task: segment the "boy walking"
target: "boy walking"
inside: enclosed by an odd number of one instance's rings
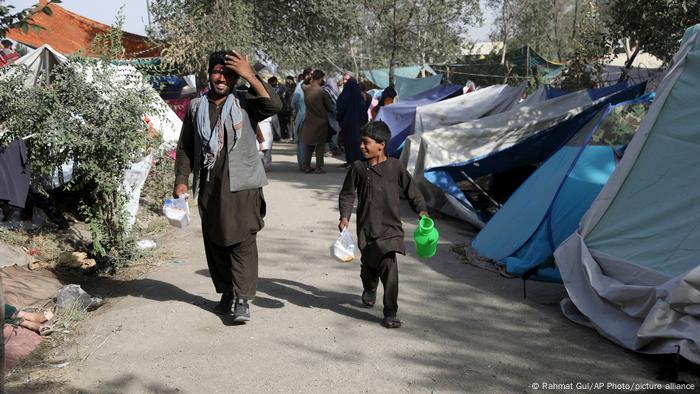
[[[397,318],[398,276],[396,253],[405,254],[404,237],[400,213],[400,194],[404,194],[415,212],[419,212],[419,216],[428,214],[423,198],[409,174],[397,159],[386,156],[385,149],[391,135],[388,127],[383,121],[367,123],[361,130],[360,150],[365,159],[353,162],[349,168],[339,197],[340,219],[339,227],[341,231],[348,226],[356,194],[358,195],[357,222],[357,230],[358,244],[361,251],[361,277],[363,284],[362,303],[369,307],[375,306],[378,283],[381,279],[384,290],[383,305],[384,318],[381,324],[388,328],[399,328],[402,322]]]

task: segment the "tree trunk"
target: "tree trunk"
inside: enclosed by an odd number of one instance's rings
[[[392,43],[390,60],[389,73],[389,84],[393,86],[395,83],[395,68],[396,64],[395,61],[398,42],[397,44],[398,34],[397,18],[396,11],[397,13],[396,4],[396,0],[394,0],[392,10]]]
[[[574,16],[573,25],[572,37],[572,41],[575,40],[577,31],[577,23],[578,9],[579,1],[577,0],[575,0]]]
[[[505,65],[506,54],[507,50],[507,44],[509,29],[510,20],[509,11],[509,0],[504,0],[503,5],[502,11],[503,27],[503,47],[501,61],[501,65]]]

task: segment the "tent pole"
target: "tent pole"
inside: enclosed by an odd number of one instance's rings
[[[478,185],[474,179],[473,179],[463,171],[460,171],[463,176],[480,192],[494,205],[499,209],[503,206],[494,199],[482,188]]]

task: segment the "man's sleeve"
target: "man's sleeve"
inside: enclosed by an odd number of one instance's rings
[[[270,85],[265,82],[258,76],[256,77],[263,85],[270,97],[269,98],[256,95],[250,88],[246,95],[246,109],[250,118],[253,123],[256,123],[268,118],[278,113],[282,108],[282,104],[278,94],[276,92]]]
[[[348,170],[339,195],[339,203],[340,217],[350,219],[354,203],[356,193],[355,188],[355,184],[356,172],[354,168],[356,166],[351,165]]]
[[[399,179],[401,188],[404,194],[410,205],[415,212],[427,211],[427,207],[424,199],[421,192],[420,192],[411,176],[405,168],[401,165],[399,165],[400,170],[400,174]]]
[[[193,169],[194,147],[194,133],[191,114],[189,108],[186,113],[177,147],[175,167],[175,184],[183,184],[187,185],[189,180],[189,176]]]

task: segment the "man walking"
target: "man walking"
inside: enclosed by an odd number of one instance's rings
[[[307,85],[302,85],[306,110],[304,122],[301,129],[301,140],[304,145],[304,153],[303,172],[326,173],[323,168],[325,148],[329,125],[328,120],[328,114],[332,109],[331,101],[327,93],[323,90],[322,86],[324,83],[324,72],[320,70],[314,70],[312,76],[311,82]],[[316,155],[316,169],[312,170],[310,164],[314,151]]]
[[[261,188],[268,183],[259,157],[255,129],[258,122],[277,113],[282,106],[275,91],[256,76],[247,58],[233,51],[211,53],[209,60],[209,91],[205,96],[192,100],[184,121],[178,145],[175,169],[176,176],[174,196],[178,197],[187,193],[189,173],[193,173],[193,194],[197,196],[206,256],[211,277],[217,292],[222,294],[220,302],[214,309],[217,314],[228,314],[233,309],[234,322],[250,321],[250,301],[255,296],[258,274],[257,232],[263,228],[266,205]],[[233,93],[238,78],[246,80],[250,86],[243,107]]]

